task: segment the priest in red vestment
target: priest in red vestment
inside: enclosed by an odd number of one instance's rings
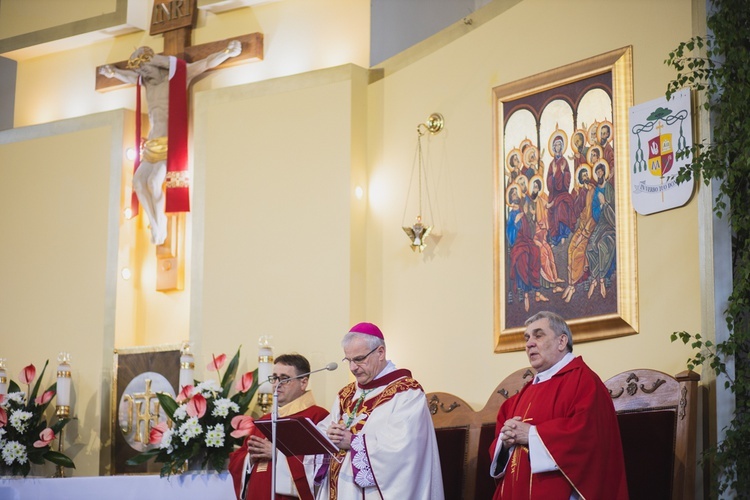
[[[493,499],[533,499],[556,500],[582,499],[601,500],[627,500],[628,496],[622,447],[617,419],[611,397],[599,377],[580,358],[572,355],[572,335],[566,322],[557,314],[542,311],[527,319],[525,335],[527,357],[538,375],[517,394],[505,401],[498,412],[495,440],[489,450],[492,457],[490,474],[499,480]]]
[[[237,500],[267,500],[271,497],[272,465],[272,443],[255,427],[241,447],[231,454],[228,468],[233,478]],[[315,404],[312,392],[307,391],[308,377],[292,380],[290,378],[310,372],[310,364],[306,358],[298,354],[286,354],[276,357],[271,378],[274,384],[281,384],[278,389],[279,417],[309,418],[316,424],[329,415],[327,410]],[[287,457],[277,450],[276,499],[297,499],[310,500],[314,498],[312,479],[315,467],[314,457]],[[260,419],[271,419],[270,413]]]

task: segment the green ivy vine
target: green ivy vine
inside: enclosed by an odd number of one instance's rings
[[[670,54],[665,63],[677,71],[677,77],[668,84],[667,98],[685,86],[697,91],[702,107],[712,116],[711,140],[697,143],[684,155],[691,155],[691,164],[678,175],[678,182],[692,178],[702,179],[707,186],[712,179],[719,183],[719,193],[714,202],[714,210],[718,217],[727,217],[731,228],[733,281],[725,316],[729,332],[728,340],[716,344],[696,333],[676,332],[671,335],[672,341],[680,340],[694,349],[694,354],[688,361],[688,368],[705,365],[719,375],[727,376],[725,385],[734,395],[736,402],[735,415],[725,430],[725,438],[703,453],[702,461],[711,465],[711,496],[731,495],[735,498],[750,499],[750,364],[747,357],[750,352],[750,189],[750,2],[746,0],[711,0],[707,20],[710,36],[696,37],[682,43]],[[727,362],[735,361],[734,377],[728,377]]]

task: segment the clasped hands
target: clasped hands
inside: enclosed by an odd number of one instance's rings
[[[521,417],[516,416],[511,419],[506,420],[501,429],[500,434],[500,439],[506,449],[516,445],[528,445],[529,430],[532,425],[524,421]]]
[[[272,460],[272,443],[267,439],[256,436],[250,436],[247,443],[249,456],[255,461],[264,460]]]
[[[352,433],[341,423],[332,423],[327,430],[327,435],[332,442],[342,450],[349,450],[351,445]]]

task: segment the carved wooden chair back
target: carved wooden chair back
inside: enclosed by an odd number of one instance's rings
[[[657,370],[637,369],[620,373],[604,382],[610,392],[617,413],[624,453],[629,493],[631,498],[652,498],[682,500],[692,500],[695,496],[697,398],[700,375],[691,371],[684,371],[673,377]]]
[[[440,392],[432,392],[427,394],[428,403],[436,433],[441,461],[445,496],[446,500],[475,500],[492,499],[496,482],[489,475],[490,464],[489,447],[494,439],[495,424],[499,408],[503,401],[520,390],[523,385],[533,379],[534,373],[529,367],[515,372],[503,380],[495,389],[482,410],[474,411],[468,403],[452,394]]]
[[[442,472],[444,493],[446,499],[468,499],[466,492],[470,485],[472,472],[476,470],[476,442],[477,438],[476,419],[476,413],[467,402],[452,394],[441,392],[432,392],[427,394],[428,404],[436,434]]]

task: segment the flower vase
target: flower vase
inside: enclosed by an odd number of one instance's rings
[[[23,477],[14,473],[11,467],[6,465],[4,461],[0,460],[0,478],[5,479],[13,479]]]

